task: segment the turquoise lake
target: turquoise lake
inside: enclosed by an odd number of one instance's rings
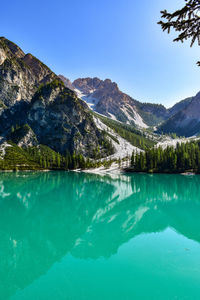
[[[17,173],[0,173],[0,300],[25,300],[134,300],[153,299],[157,300],[174,299],[200,299],[200,176],[166,175],[148,175],[142,174],[106,176],[68,172],[21,172]]]

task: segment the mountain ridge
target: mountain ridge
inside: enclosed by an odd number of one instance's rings
[[[183,109],[180,110],[165,122],[159,126],[158,131],[158,132],[169,133],[175,133],[180,136],[184,136],[189,137],[195,135],[199,135],[200,131],[200,92],[193,97],[185,99],[187,100],[183,108]]]
[[[76,92],[78,96],[86,102],[91,109],[99,113],[112,119],[117,120],[124,123],[143,128],[158,126],[172,117],[182,110],[192,101],[193,97],[187,98],[178,102],[170,108],[166,108],[163,104],[156,104],[148,102],[141,102],[120,91],[118,85],[114,82],[109,79],[102,80],[97,77],[92,78],[88,77],[84,78],[78,78],[72,82],[67,78],[60,74],[59,76],[66,86],[70,87]]]
[[[101,131],[97,127],[90,113],[86,104],[81,100],[77,96],[73,91],[65,87],[61,79],[44,64],[30,53],[25,54],[20,47],[1,36],[0,41],[0,101],[0,132],[4,139],[8,139],[13,128],[22,127],[27,124],[33,131],[37,141],[52,148],[54,150],[63,154],[68,151],[72,153],[75,151],[86,156],[92,157],[94,151],[99,148],[102,156],[106,156],[113,153],[112,147],[109,146],[109,141]]]
[[[69,152],[71,156],[80,155],[94,159],[108,158],[113,159],[121,159],[120,155],[122,151],[123,158],[131,155],[133,149],[139,152],[155,145],[161,137],[153,133],[153,127],[158,125],[158,130],[169,120],[173,122],[173,117],[184,112],[190,117],[189,123],[193,130],[187,135],[200,130],[199,122],[193,123],[193,119],[198,120],[198,105],[200,100],[199,96],[188,98],[167,109],[162,104],[143,103],[122,92],[116,83],[108,79],[102,80],[96,77],[79,78],[72,82],[62,75],[57,76],[50,68],[30,53],[25,53],[19,46],[1,36],[0,41],[0,156],[1,160],[6,152],[6,147],[13,147],[12,154],[16,149],[17,158],[27,154],[15,147],[27,149],[34,147],[38,148],[36,160],[38,165],[38,156],[42,145],[64,156]],[[43,150],[44,156],[49,150]],[[52,157],[56,155],[52,151]],[[31,158],[28,152],[27,157]],[[184,122],[188,119],[184,117]],[[12,155],[7,155],[10,159]],[[24,161],[28,161],[25,156]]]

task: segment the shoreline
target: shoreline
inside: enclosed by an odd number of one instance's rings
[[[12,169],[14,170],[0,170],[0,173],[7,173],[32,172],[59,172],[69,172],[84,173],[100,175],[116,175],[135,174],[146,174],[150,175],[159,174],[165,174],[178,175],[189,176],[200,175],[200,173],[196,173],[191,171],[179,172],[141,172],[135,171],[128,167],[123,166],[119,168],[119,164],[114,163],[108,168],[103,167],[105,166],[101,166],[97,168],[85,169],[76,169],[72,170],[58,169],[40,169],[36,170],[30,169],[18,170]]]

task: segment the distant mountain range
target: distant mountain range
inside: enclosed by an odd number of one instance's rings
[[[143,103],[120,91],[117,84],[109,79],[103,80],[96,78],[80,78],[72,82],[62,75],[58,76],[39,60],[30,53],[25,54],[21,48],[4,37],[0,37],[0,156],[5,152],[2,143],[13,142],[18,146],[24,148],[42,145],[47,146],[51,149],[64,155],[68,152],[72,153],[76,152],[88,157],[106,157],[118,152],[117,158],[122,152],[130,155],[134,147],[144,149],[155,144],[155,135],[149,135],[144,129],[149,128],[152,132],[156,130],[159,133],[176,133],[182,136],[192,136],[200,133],[200,93],[194,97],[188,98],[178,103],[169,109],[160,104]]]
[[[143,103],[136,100],[124,93],[120,91],[116,83],[111,81],[110,79],[102,80],[98,78],[80,78],[72,82],[62,75],[58,75],[67,87],[74,90],[80,98],[84,100],[91,109],[112,119],[128,124],[144,128],[156,126],[159,133],[176,133],[180,135],[188,136],[200,133],[200,93],[195,97],[188,98],[179,102],[172,107],[168,109],[161,104]]]
[[[200,93],[199,93],[195,96],[187,99],[178,103],[179,109],[167,120],[162,124],[159,127],[159,132],[167,133],[174,132],[179,136],[184,136],[188,137],[200,134]]]

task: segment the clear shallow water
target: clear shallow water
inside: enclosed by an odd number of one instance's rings
[[[0,299],[25,300],[83,300],[100,300],[115,299],[119,300],[146,299],[164,300],[169,299],[200,299],[200,176],[162,175],[145,175],[139,174],[123,176],[117,176],[113,179],[108,176],[103,177],[94,175],[58,172],[50,173],[34,173],[0,174]]]

